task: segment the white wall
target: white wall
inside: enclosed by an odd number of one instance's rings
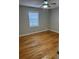
[[[59,8],[55,8],[55,9],[50,10],[50,30],[57,32],[59,32]]]
[[[51,9],[52,10],[47,10],[36,8],[28,7],[20,6],[19,13],[19,34],[22,35],[29,34],[29,33],[41,31],[50,29],[51,30],[57,32],[59,32],[59,8]],[[38,11],[40,13],[39,16],[39,22],[40,26],[38,27],[33,28],[29,28],[29,24],[28,11],[31,11],[29,10],[34,11]]]
[[[20,6],[19,13],[19,34],[21,35],[30,33],[40,31],[47,30],[48,28],[48,24],[49,14],[48,10],[45,10],[36,8],[28,7]],[[29,28],[29,24],[27,23],[29,23],[28,12],[29,11],[31,10],[32,11],[38,11],[40,13],[39,18],[39,22],[40,26],[38,27],[33,28]]]

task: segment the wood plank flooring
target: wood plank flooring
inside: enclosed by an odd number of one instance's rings
[[[19,42],[20,43],[19,46],[19,55],[20,53],[19,58],[22,59],[56,59],[57,52],[58,44],[58,40],[59,34],[54,32],[48,31],[44,31],[46,32],[42,32],[30,35],[26,36],[20,37]]]

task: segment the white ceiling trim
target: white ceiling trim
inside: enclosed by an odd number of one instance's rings
[[[41,6],[43,2],[43,0],[19,0],[19,5],[24,6],[33,7],[37,8],[41,8]],[[50,5],[51,7],[47,9],[52,9],[58,7],[59,7],[59,0],[50,0],[49,3],[49,4],[54,3],[56,3],[56,5]]]

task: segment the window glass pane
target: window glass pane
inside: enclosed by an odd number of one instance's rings
[[[39,16],[38,12],[29,12],[29,23],[30,27],[34,27],[39,26]]]

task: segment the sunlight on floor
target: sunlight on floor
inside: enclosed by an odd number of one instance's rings
[[[48,55],[47,55],[42,58],[43,59],[50,59],[52,58]]]

